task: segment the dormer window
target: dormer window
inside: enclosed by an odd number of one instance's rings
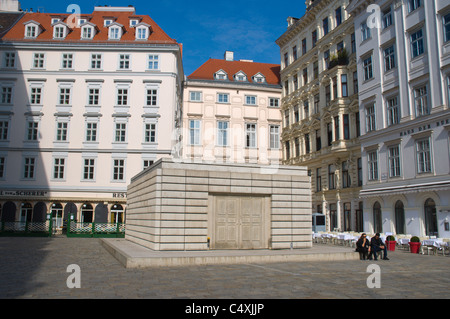
[[[81,24],[81,39],[93,39],[93,36],[94,38],[96,28],[95,25],[89,22],[85,22],[82,26]]]
[[[241,71],[240,71],[234,75],[235,82],[236,81],[242,82],[247,81],[247,77],[245,73]]]
[[[80,18],[78,21],[78,26],[80,26],[88,21],[87,20],[86,18]]]
[[[137,40],[147,40],[149,36],[150,32],[150,25],[144,23],[140,23],[135,26],[136,41]]]
[[[253,82],[258,83],[265,83],[266,81],[264,75],[260,73],[258,73],[252,77]]]
[[[38,22],[34,21],[31,20],[24,23],[25,25],[25,35],[24,33],[25,38],[35,38],[39,35],[40,29],[40,25]]]
[[[105,19],[104,22],[104,26],[106,27],[113,23],[113,20],[111,19]]]
[[[139,22],[139,20],[137,19],[130,19],[130,27],[132,27],[136,26]]]
[[[216,80],[226,80],[227,78],[227,73],[225,71],[221,70],[220,70],[216,72],[214,76]]]
[[[51,22],[52,25],[62,20],[59,18],[53,18],[52,17]]]
[[[64,23],[60,21],[53,25],[53,38],[56,39],[63,39],[67,36],[68,30],[68,26]]]
[[[109,40],[120,40],[120,39],[122,35],[123,27],[122,25],[115,22],[109,25]]]

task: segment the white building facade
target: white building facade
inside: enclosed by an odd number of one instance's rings
[[[80,221],[124,222],[127,186],[132,177],[161,157],[170,156],[174,144],[172,135],[181,103],[183,71],[180,45],[166,34],[149,16],[136,15],[134,7],[95,7],[94,12],[75,16],[66,14],[26,13],[4,37],[0,46],[0,84],[1,88],[0,113],[0,203],[3,221],[38,221],[51,212],[58,226],[71,214]]]
[[[361,132],[363,187],[361,194],[364,204],[364,230],[368,232],[388,232],[421,236],[449,237],[450,201],[450,113],[449,109],[450,89],[450,3],[444,0],[356,1],[350,3],[348,10],[354,18],[356,34]]]

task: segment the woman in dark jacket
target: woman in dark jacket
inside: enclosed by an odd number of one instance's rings
[[[359,252],[360,256],[360,260],[365,260],[368,255],[370,252],[370,243],[368,239],[367,240],[366,235],[367,234],[363,233],[356,243],[356,251]]]

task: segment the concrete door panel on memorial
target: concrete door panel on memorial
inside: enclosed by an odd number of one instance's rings
[[[214,229],[213,240],[213,248],[218,249],[257,249],[268,248],[267,231],[266,229],[270,222],[266,217],[265,197],[215,196],[214,202],[213,225]]]

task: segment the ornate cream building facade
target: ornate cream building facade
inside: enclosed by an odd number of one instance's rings
[[[299,19],[288,17],[288,30],[275,42],[280,46],[281,58],[281,82],[283,87],[281,105],[283,120],[283,128],[281,139],[283,150],[283,164],[308,166],[312,184],[312,205],[313,213],[326,215],[326,230],[362,230],[362,203],[359,198],[362,181],[361,169],[360,130],[355,34],[353,21],[346,11],[349,0],[332,1],[328,0],[306,1],[306,14]]]
[[[171,155],[172,148],[177,137],[173,137],[181,103],[183,72],[180,45],[166,34],[149,16],[135,14],[135,7],[96,7],[92,13],[76,15],[43,13],[26,13],[3,37],[0,47],[1,64],[0,69],[0,200],[2,221],[39,221],[46,218],[46,213],[51,213],[57,226],[71,213],[78,221],[123,222],[126,205],[126,192],[130,179],[159,158]]]

